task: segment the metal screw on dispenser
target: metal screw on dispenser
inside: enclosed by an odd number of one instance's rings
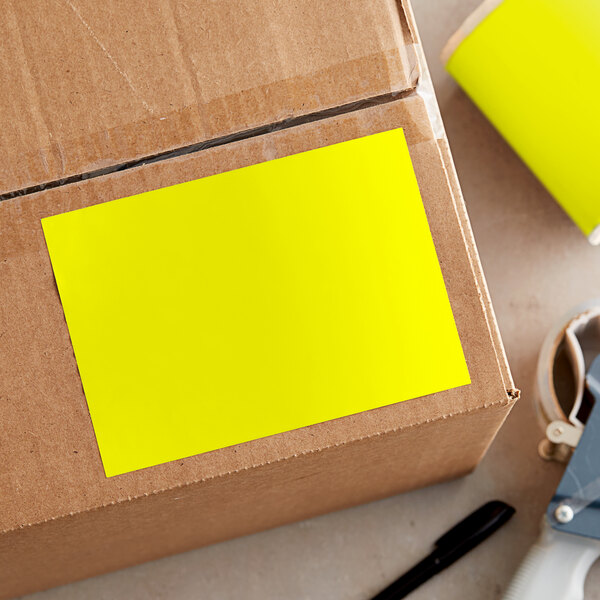
[[[555,517],[558,522],[563,524],[568,523],[572,521],[574,517],[574,513],[573,509],[570,505],[566,504],[560,504],[556,509],[554,513]]]

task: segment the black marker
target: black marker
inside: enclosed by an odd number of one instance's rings
[[[511,518],[515,512],[514,508],[500,501],[491,501],[481,507],[455,526],[436,541],[433,552],[384,590],[375,596],[372,600],[398,600],[405,597],[422,584],[455,562],[490,536]]]

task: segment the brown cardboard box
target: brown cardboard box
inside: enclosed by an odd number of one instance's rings
[[[163,2],[62,2],[15,3],[2,1],[0,72],[0,136],[3,157],[0,166],[0,359],[0,599],[22,594],[462,475],[475,468],[517,397],[509,372],[453,167],[408,6],[388,0],[343,0],[332,5],[311,0],[245,4],[239,1]],[[472,380],[467,386],[112,478],[105,478],[40,224],[43,217],[397,127],[404,128]]]

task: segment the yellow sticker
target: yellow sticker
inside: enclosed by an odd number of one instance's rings
[[[403,132],[394,130],[43,219],[42,224],[106,475],[112,476],[468,384],[469,376]]]
[[[598,166],[598,142],[600,135],[599,99],[600,95],[600,0],[504,0],[459,45],[448,61],[448,70],[568,213],[588,237],[600,223],[600,170]]]

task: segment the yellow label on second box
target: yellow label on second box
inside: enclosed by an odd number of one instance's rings
[[[598,167],[598,140],[600,136],[600,119],[598,112],[600,89],[600,2],[596,0],[503,0],[459,45],[446,64],[448,70],[583,231],[596,244],[600,238],[600,171]]]
[[[468,384],[469,375],[403,132],[393,130],[43,219],[42,224],[106,475],[111,476],[194,455]]]

